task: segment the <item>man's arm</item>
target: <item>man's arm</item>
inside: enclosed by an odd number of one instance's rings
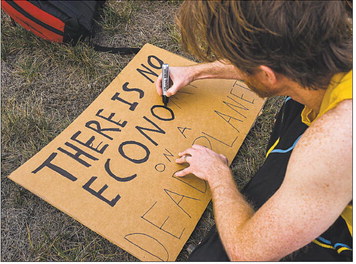
[[[224,160],[217,154],[198,145],[179,154],[184,155],[192,155],[186,159],[191,166],[177,173],[177,177],[192,173],[199,177],[208,181],[212,192],[216,223],[222,241],[230,260],[277,260],[306,245],[329,228],[335,221],[352,198],[352,100],[346,100],[314,122],[306,131],[301,138],[293,151],[289,161],[285,178],[280,188],[258,211],[254,212],[235,187],[231,174],[223,165]],[[177,159],[178,163],[182,163],[183,159]]]
[[[236,67],[232,65],[227,62],[216,61],[209,63],[203,63],[185,67],[170,67],[170,78],[173,83],[167,93],[167,97],[175,94],[182,88],[192,82],[196,80],[207,79],[241,79],[241,74]],[[156,80],[155,85],[156,85],[157,93],[162,96],[162,74],[160,74]]]

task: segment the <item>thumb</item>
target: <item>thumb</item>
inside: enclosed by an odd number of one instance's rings
[[[180,88],[177,84],[173,84],[167,91],[167,93],[166,93],[168,97],[176,94]]]

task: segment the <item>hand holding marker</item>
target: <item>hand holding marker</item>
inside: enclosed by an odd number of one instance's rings
[[[162,67],[162,100],[164,104],[164,106],[167,106],[169,99],[166,94],[168,89],[169,89],[169,65],[167,64],[163,64]]]

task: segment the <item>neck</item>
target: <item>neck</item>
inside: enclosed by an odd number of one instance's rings
[[[315,114],[319,113],[319,112],[324,95],[326,91],[325,89],[312,90],[301,86],[297,83],[288,79],[284,79],[284,89],[282,89],[282,93],[279,95],[285,95],[289,96],[294,100],[304,105],[310,109],[312,109]]]
[[[310,90],[301,87],[301,89],[295,92],[290,95],[293,99],[294,100],[308,107],[308,108],[313,110],[316,114],[320,112],[319,111],[321,106],[322,100],[326,91],[327,90],[322,89],[316,90]]]

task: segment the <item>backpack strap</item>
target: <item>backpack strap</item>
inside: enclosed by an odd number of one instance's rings
[[[102,46],[95,44],[91,44],[93,47],[95,51],[105,52],[109,52],[109,53],[125,55],[132,54],[137,54],[140,50],[140,48],[121,47],[110,47]]]

